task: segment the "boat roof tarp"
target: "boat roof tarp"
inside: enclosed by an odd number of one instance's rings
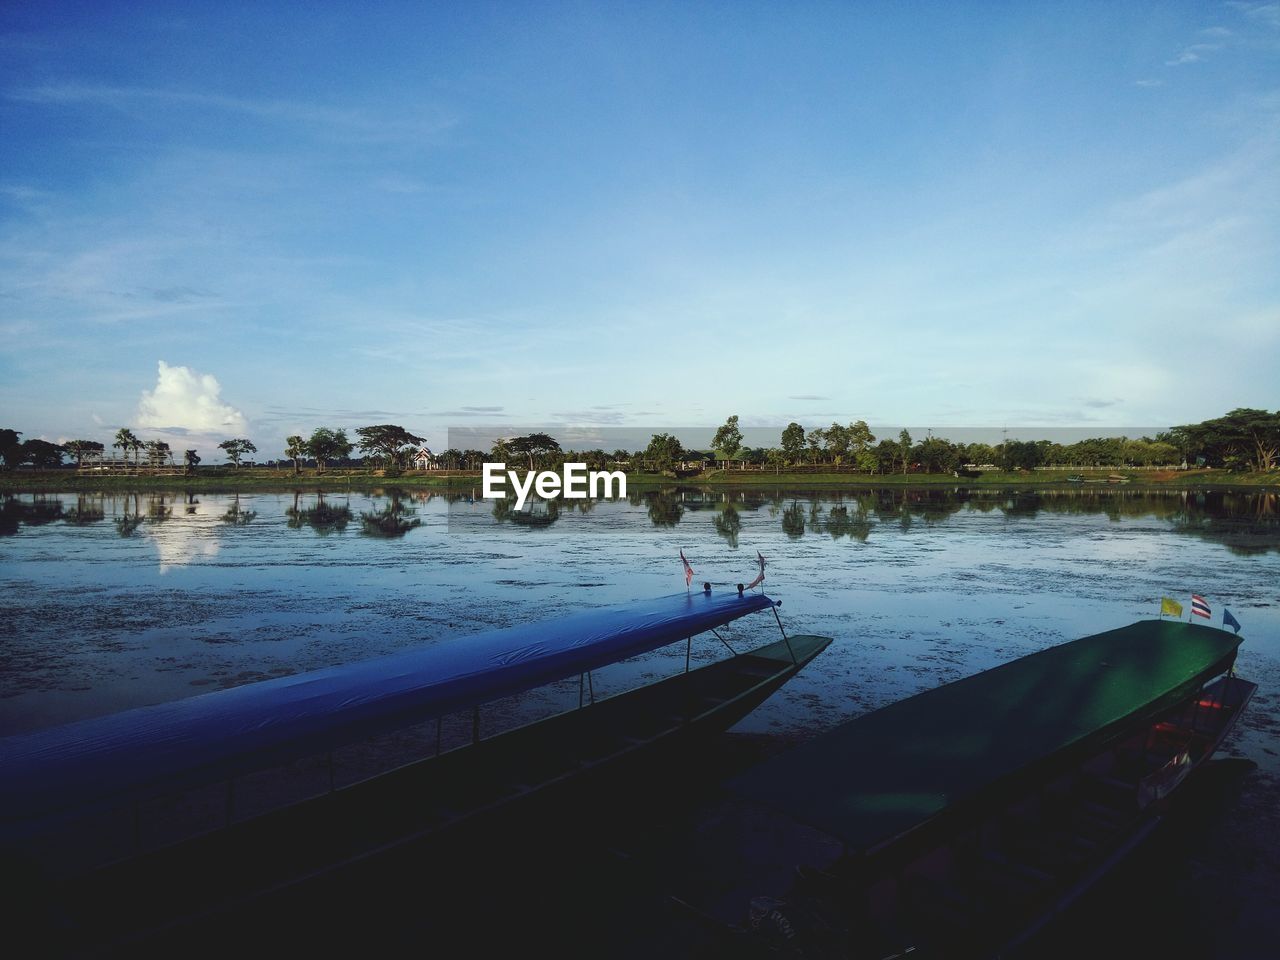
[[[245,685],[21,735],[0,739],[0,825],[161,785],[208,782],[324,750],[534,688],[673,643],[775,604],[765,594],[696,592],[589,610],[564,617],[457,638],[386,656]]]
[[[1170,708],[1230,666],[1241,638],[1216,628],[1154,619],[1065,643],[928,691],[864,715],[758,765],[729,783],[736,794],[771,805],[843,841],[851,849],[870,853],[948,811],[987,798],[1028,769],[1052,769],[1053,763],[1127,732],[1137,720]]]

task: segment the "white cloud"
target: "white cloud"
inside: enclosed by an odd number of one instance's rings
[[[172,432],[226,436],[244,434],[247,424],[243,413],[220,400],[220,386],[215,376],[200,373],[184,366],[170,366],[162,359],[158,365],[158,378],[154,390],[142,392],[135,421],[138,427]]]

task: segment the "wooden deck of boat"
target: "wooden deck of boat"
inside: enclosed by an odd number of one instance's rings
[[[1230,667],[1242,638],[1211,627],[1154,619],[1066,643],[934,689],[860,717],[764,763],[730,783],[737,794],[769,804],[844,841],[850,849],[871,852],[942,815],[987,802],[1024,781],[1073,760],[1192,694],[1201,684]]]

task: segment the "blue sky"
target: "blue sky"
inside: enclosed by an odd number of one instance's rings
[[[0,10],[0,424],[50,439],[111,436],[119,425],[205,449],[227,435],[251,436],[269,458],[289,433],[394,421],[441,442],[448,427],[475,423],[711,425],[736,412],[747,425],[849,421],[946,427],[1168,425],[1216,416],[1235,406],[1280,406],[1280,3],[1016,4],[144,4],[6,3]]]

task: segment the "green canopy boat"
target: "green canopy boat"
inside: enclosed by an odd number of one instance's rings
[[[927,948],[930,956],[988,956],[1023,942],[1079,896],[1153,828],[1169,793],[1216,750],[1257,687],[1230,674],[1241,638],[1222,629],[1154,619],[1053,647],[868,713],[755,767],[729,784],[734,793],[777,809],[839,841],[845,852],[837,862],[801,872],[802,883],[787,900],[811,896],[836,905],[836,914],[857,930],[838,955],[885,957],[905,949]]]

